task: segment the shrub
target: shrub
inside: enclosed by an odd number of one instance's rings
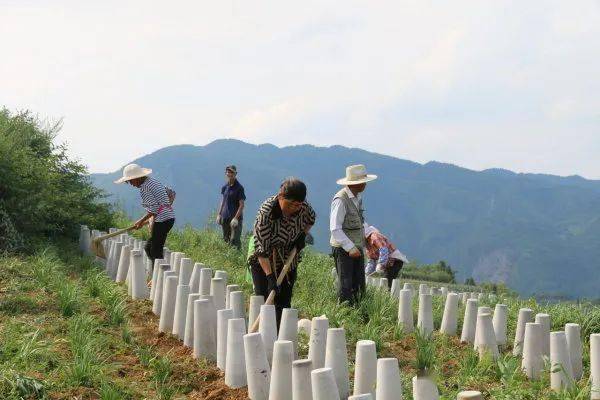
[[[102,201],[104,194],[92,186],[84,166],[68,157],[66,146],[53,143],[61,127],[60,122],[51,125],[43,123],[29,112],[23,112],[13,115],[7,109],[0,109],[0,177],[0,252],[17,250],[24,248],[23,238],[30,240],[49,238],[66,235],[76,237],[79,224],[86,224],[101,229],[111,226],[112,216],[110,205]]]

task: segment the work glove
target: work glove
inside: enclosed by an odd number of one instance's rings
[[[271,291],[275,291],[275,295],[279,295],[279,288],[277,284],[276,278],[274,273],[272,273],[266,276],[267,280],[267,286],[269,295]]]
[[[239,222],[237,218],[233,218],[230,223],[231,228],[236,228],[238,226]]]
[[[376,266],[376,272],[379,273],[384,273],[385,269],[383,265],[379,263]]]
[[[298,253],[306,246],[306,233],[304,232],[302,232],[294,242],[293,241],[292,248],[294,247],[296,248]]]
[[[221,217],[219,214],[216,218],[216,223],[220,225],[221,225]]]

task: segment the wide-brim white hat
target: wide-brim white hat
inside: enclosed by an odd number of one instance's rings
[[[346,177],[337,180],[337,184],[342,185],[355,185],[369,182],[377,179],[377,175],[367,174],[366,167],[361,164],[356,165],[351,165],[346,168]]]
[[[130,164],[123,168],[123,176],[119,179],[113,182],[119,184],[120,184],[128,181],[134,179],[143,177],[148,175],[152,173],[152,169],[147,168],[143,168],[136,164]]]

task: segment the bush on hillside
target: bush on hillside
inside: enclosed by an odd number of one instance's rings
[[[411,262],[405,265],[402,270],[402,276],[405,278],[418,280],[439,282],[446,283],[456,283],[455,276],[455,271],[444,261],[440,261],[439,263],[420,265],[416,262]]]
[[[100,229],[110,227],[112,220],[111,207],[103,201],[103,193],[91,184],[84,165],[69,158],[66,146],[53,143],[61,127],[60,123],[50,125],[43,123],[28,111],[12,114],[6,109],[1,109],[0,114],[0,194],[0,251],[13,251],[23,247],[24,241],[61,236],[75,236],[81,223]]]

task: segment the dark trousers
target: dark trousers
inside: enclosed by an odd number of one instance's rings
[[[163,248],[168,234],[174,225],[175,219],[171,219],[161,222],[155,222],[153,226],[151,236],[146,243],[145,247],[145,251],[152,264],[152,268],[154,267],[154,263],[155,259],[159,259],[163,258]]]
[[[291,303],[293,288],[296,279],[297,273],[296,269],[292,269],[288,274],[281,284],[279,294],[275,296],[275,303],[277,327],[278,331],[280,325],[282,310],[285,308],[291,308]],[[266,276],[259,263],[255,262],[250,265],[253,282],[254,285],[255,295],[262,295],[266,300],[269,294]],[[255,321],[250,321],[249,324],[251,324]]]
[[[226,243],[229,243],[235,247],[239,250],[241,247],[241,242],[242,224],[243,220],[241,217],[238,221],[238,226],[233,230],[230,225],[231,219],[223,219],[222,224],[223,238]]]
[[[393,264],[391,265],[393,266],[388,267],[385,272],[385,276],[388,280],[388,287],[391,291],[392,281],[398,277],[399,273],[403,266],[403,261],[396,259],[395,259]]]
[[[338,278],[338,296],[340,302],[347,302],[352,305],[355,304],[359,297],[364,292],[365,288],[364,257],[361,250],[361,257],[353,258],[341,247],[333,247],[332,251]]]

